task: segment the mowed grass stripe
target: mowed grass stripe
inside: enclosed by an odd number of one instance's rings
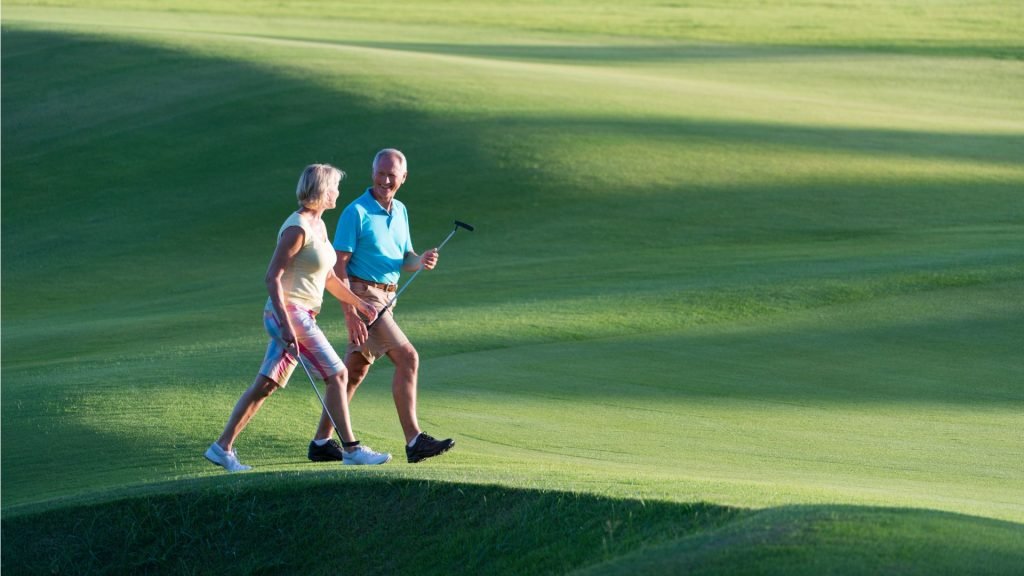
[[[427,63],[437,81],[436,97],[416,104],[424,109],[452,110],[452,104],[466,104],[460,94],[489,97],[473,101],[475,108],[497,110],[499,103],[514,103],[518,113],[529,107],[538,112],[548,111],[560,100],[572,101],[572,109],[582,114],[590,106],[607,107],[626,102],[619,110],[635,117],[653,110],[680,110],[681,100],[689,100],[685,109],[702,118],[744,118],[753,113],[774,121],[793,119],[796,126],[806,127],[809,119],[828,125],[856,124],[860,118],[876,118],[876,124],[888,128],[901,125],[935,126],[936,114],[944,111],[942,123],[964,132],[979,131],[1019,135],[1022,120],[1005,115],[1008,106],[1019,115],[1022,109],[1013,88],[1021,73],[1016,63],[968,56],[929,59],[936,67],[923,74],[915,57],[852,52],[825,46],[794,51],[754,45],[738,53],[732,45],[654,44],[646,47],[627,44],[578,44],[568,37],[560,41],[543,37],[523,46],[464,41],[447,44],[407,41],[352,40],[353,29],[319,38],[287,37],[269,30],[263,34],[199,31],[183,22],[171,29],[109,22],[100,25],[110,36],[159,42],[174,38],[215,43],[323,50],[396,61],[394,65],[412,71],[416,77]],[[578,85],[578,90],[599,84],[615,92],[635,94],[632,99],[585,99],[565,85]],[[497,93],[484,84],[458,82],[467,69],[477,68],[485,76],[505,76],[507,81]],[[286,74],[307,68],[299,60],[277,70]],[[7,19],[21,26],[46,26],[16,17]],[[72,31],[95,33],[97,26],[85,27],[67,24]],[[972,82],[957,85],[957,91],[941,91],[952,82],[962,82],[966,76]],[[921,85],[936,92],[923,101],[919,96]],[[864,90],[863,76],[872,76],[871,90]],[[299,71],[304,80],[316,82],[318,78]],[[524,50],[503,56],[502,49]],[[300,20],[303,30],[311,23]]]
[[[473,0],[439,4],[428,2],[400,2],[389,6],[407,17],[400,23],[380,24],[375,3],[363,2],[318,6],[317,18],[310,18],[289,3],[272,2],[187,0],[153,18],[153,8],[143,1],[90,1],[87,6],[39,6],[16,0],[6,10],[19,17],[53,25],[82,23],[107,25],[125,23],[156,28],[180,26],[181,19],[189,22],[190,28],[234,32],[266,29],[330,37],[338,34],[376,41],[399,28],[409,39],[440,44],[462,41],[521,44],[523,37],[563,42],[577,38],[596,38],[613,45],[617,38],[652,40],[680,38],[731,45],[745,45],[790,46],[819,45],[922,55],[964,55],[1020,59],[1022,48],[1016,25],[1024,19],[1024,14],[1012,0],[976,1],[969,6],[945,5],[938,7],[924,0],[905,0],[897,2],[862,1],[826,6],[812,2],[764,3],[753,0],[732,1],[725,5],[703,6],[687,3],[667,4],[654,0],[528,2],[510,7],[507,3]]]

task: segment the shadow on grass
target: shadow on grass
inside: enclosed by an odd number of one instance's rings
[[[427,339],[422,354],[432,361],[426,385],[452,386],[454,395],[477,389],[506,393],[514,389],[516,398],[537,395],[559,399],[570,410],[602,398],[621,409],[640,399],[716,398],[767,401],[825,402],[833,405],[889,403],[967,407],[1020,405],[1024,400],[1021,378],[1019,344],[1024,336],[1024,316],[999,300],[1020,287],[1020,280],[977,292],[973,310],[964,314],[951,311],[970,291],[954,291],[948,296],[934,289],[911,304],[898,297],[890,298],[885,306],[857,305],[862,301],[886,298],[887,289],[869,295],[835,293],[835,304],[845,304],[845,312],[832,312],[827,320],[779,321],[767,326],[739,324],[721,331],[692,330],[700,324],[699,314],[730,313],[728,308],[743,306],[742,300],[706,300],[669,292],[639,301],[671,318],[655,327],[664,331],[647,334],[638,329],[634,335],[570,342],[572,334],[551,334],[559,330],[570,330],[557,323],[518,330],[518,341],[501,340],[501,334],[472,344],[478,351],[444,358],[442,353],[471,345],[457,340],[439,343],[439,338]],[[537,339],[527,355],[519,348],[528,335]],[[648,330],[659,320],[653,315],[643,322]]]
[[[616,557],[650,543],[667,541],[720,525],[740,513],[736,510],[705,504],[686,505],[603,499],[596,496],[447,483],[350,477],[342,480],[332,476],[294,480],[262,475],[211,479],[198,489],[4,519],[3,570],[28,573],[92,573],[195,572],[226,574],[280,573],[409,574],[555,574]]]
[[[794,60],[803,58],[823,59],[830,58],[843,59],[859,54],[882,54],[937,57],[989,58],[1012,60],[1024,59],[1024,48],[1015,45],[953,43],[938,45],[866,42],[852,45],[757,45],[701,43],[641,45],[499,45],[386,42],[355,42],[347,44],[372,48],[458,56],[548,62],[580,63],[627,62],[634,63],[743,60],[750,61],[783,59]]]
[[[3,40],[3,163],[5,170],[3,224],[4,321],[54,327],[17,340],[4,335],[4,360],[9,367],[44,350],[73,350],[73,354],[153,346],[158,332],[168,343],[181,334],[204,338],[213,326],[232,325],[249,316],[226,319],[226,299],[263,298],[260,279],[270,249],[266,243],[292,205],[288,196],[300,167],[313,160],[337,163],[354,174],[343,190],[343,201],[362,190],[361,164],[383,145],[400,145],[415,161],[414,180],[403,190],[419,247],[438,239],[455,216],[478,224],[480,231],[458,251],[505,263],[525,253],[596,253],[618,246],[661,246],[668,240],[725,242],[938,224],[999,218],[1018,223],[1022,214],[1017,181],[908,183],[895,193],[890,185],[819,181],[804,186],[761,184],[700,186],[684,179],[658,190],[656,214],[633,196],[645,186],[601,179],[595,196],[594,183],[568,180],[543,155],[566,137],[609,143],[597,151],[616,151],[623,143],[655,140],[672,146],[683,143],[762,146],[1007,165],[1016,161],[1024,140],[1014,135],[764,125],[691,119],[589,119],[553,114],[541,121],[508,113],[484,118],[426,114],[407,101],[374,98],[381,74],[355,71],[337,88],[247,62],[92,36],[4,28]],[[187,317],[181,310],[206,311],[205,305],[217,308],[209,322]],[[543,262],[528,260],[542,276],[563,276],[572,270],[543,271]],[[89,310],[75,332],[66,329],[68,319]],[[499,275],[493,266],[478,275],[485,283]]]
[[[355,176],[343,188],[343,202],[367,184],[362,169],[380,146],[398,145],[416,161],[407,197],[418,243],[433,242],[423,231],[444,230],[453,215],[486,225],[495,248],[519,243],[529,229],[590,230],[596,214],[643,221],[651,215],[645,204],[622,205],[630,185],[605,179],[597,184],[623,193],[593,197],[594,181],[568,182],[544,156],[550,147],[572,157],[561,142],[566,138],[603,144],[586,153],[615,152],[625,143],[653,140],[671,146],[733,145],[955,161],[1015,166],[1024,142],[1018,135],[792,126],[694,119],[583,118],[547,113],[542,121],[509,113],[464,119],[459,108],[441,116],[417,110],[413,94],[410,100],[374,98],[383,85],[378,75],[348,70],[344,85],[329,90],[318,78],[300,77],[246,62],[103,38],[4,28],[3,157],[5,172],[3,231],[4,317],[16,318],[41,307],[51,310],[71,302],[84,306],[114,301],[122,309],[166,291],[167,269],[174,269],[175,293],[196,291],[196,298],[229,280],[224,270],[265,268],[265,239],[275,230],[300,167],[314,160],[335,162]],[[807,197],[834,197],[826,191],[849,182],[817,182],[759,203],[779,207],[772,215],[751,211],[719,228],[721,235],[743,234],[760,220],[778,229],[803,227],[808,210],[799,208]],[[721,199],[721,191],[746,197],[771,184],[757,188],[716,185],[703,188],[709,203],[662,210],[668,221],[644,228],[650,234],[673,233],[680,217],[703,221],[727,211],[738,199]],[[990,182],[973,191],[973,197],[1002,196],[1018,182]],[[571,215],[538,207],[581,198],[586,210]],[[670,201],[695,187],[683,177],[659,196]],[[924,182],[910,192],[928,198],[938,184]],[[619,227],[609,218],[591,237]],[[218,250],[208,249],[211,236],[218,238]],[[71,182],[73,194],[56,194]],[[32,234],[32,243],[13,241]],[[851,217],[864,214],[854,205]]]
[[[894,570],[900,573],[1013,573],[1024,557],[1024,525],[935,512],[854,507],[786,507],[754,512],[707,504],[683,504],[608,499],[591,495],[438,482],[360,477],[292,477],[254,475],[207,480],[180,493],[154,495],[3,519],[3,570],[24,573],[410,574],[562,574],[582,569],[597,574],[753,573],[765,574],[839,572],[868,574]]]
[[[666,543],[631,553],[575,574],[593,576],[650,575],[774,574],[815,576],[822,574],[893,574],[930,576],[937,574],[1007,575],[1016,573],[1024,563],[1024,525],[968,516],[919,510],[839,506],[788,506],[739,515],[719,529],[706,530]]]
[[[741,145],[762,146],[764,150],[783,149],[816,153],[829,152],[862,154],[870,156],[957,161],[1017,167],[1024,147],[1024,135],[914,130],[749,122],[687,118],[606,118],[576,117],[548,118],[539,119],[507,119],[508,124],[527,133],[546,132],[586,142],[598,137],[620,142],[653,140],[664,144],[715,145]]]

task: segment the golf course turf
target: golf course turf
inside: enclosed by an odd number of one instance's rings
[[[1015,2],[978,2],[967,8],[933,2],[526,2],[296,3],[189,0],[158,8],[137,0],[4,2],[2,21],[2,570],[19,573],[676,574],[1015,574],[1024,563],[1024,44],[1024,10]],[[477,227],[447,244],[437,269],[420,275],[395,310],[421,355],[419,419],[426,432],[459,442],[448,455],[406,465],[386,362],[372,371],[351,405],[356,435],[396,460],[373,470],[308,463],[304,454],[321,409],[303,376],[270,398],[235,445],[251,472],[229,476],[202,458],[263,358],[263,276],[303,166],[326,161],[346,170],[339,207],[364,190],[374,152],[389,145],[407,153],[410,176],[398,196],[409,208],[414,244],[420,252],[442,241],[456,218]],[[336,346],[345,341],[343,315],[328,301],[319,321]],[[331,233],[341,209],[324,214]]]

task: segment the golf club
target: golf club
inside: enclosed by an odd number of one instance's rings
[[[395,294],[383,309],[378,312],[377,319],[367,325],[367,330],[371,329],[383,316],[392,305],[396,302],[399,297],[408,287],[416,277],[423,269],[421,265],[399,290]],[[470,232],[474,231],[474,227],[461,221],[455,220],[453,229],[437,248],[438,253],[443,248],[446,243],[451,239],[460,228],[465,229]]]
[[[344,441],[341,431],[333,419],[333,417],[327,407],[323,396],[321,395],[309,370],[301,356],[297,341],[289,343],[285,342],[286,348],[290,348],[294,346],[296,358],[306,374],[317,396],[335,431],[338,435],[339,441]]]

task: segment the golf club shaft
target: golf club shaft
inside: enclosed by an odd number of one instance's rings
[[[410,284],[420,272],[424,269],[421,265],[407,281],[399,291],[393,296],[391,300],[384,309],[385,311],[391,306]],[[437,248],[438,253],[444,246],[454,235],[457,229],[453,229],[440,245]]]
[[[295,348],[296,357],[304,372],[306,373],[311,385],[331,423],[340,440],[344,442],[345,440],[340,430],[334,420],[327,406],[323,396],[320,393],[311,374],[302,357],[297,341],[293,343]]]
[[[397,300],[400,295],[404,292],[420,272],[424,269],[421,264],[420,266],[399,290],[394,295],[384,308],[379,311],[377,319],[373,322],[367,325],[368,329],[372,328],[376,323]],[[454,236],[458,229],[457,225],[448,235],[437,248],[438,253],[442,249],[447,242]]]

